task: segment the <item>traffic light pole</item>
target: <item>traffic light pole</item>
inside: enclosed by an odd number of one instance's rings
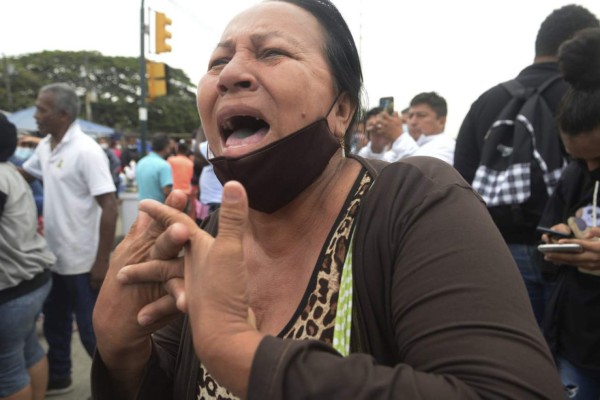
[[[145,13],[144,0],[141,0],[140,23],[140,47],[141,51],[140,56],[140,84],[141,94],[139,104],[139,111],[138,109],[140,127],[141,149],[141,153],[142,157],[146,155],[147,122],[147,106],[146,102],[147,92],[146,67],[145,52],[145,36],[147,28],[145,24]]]

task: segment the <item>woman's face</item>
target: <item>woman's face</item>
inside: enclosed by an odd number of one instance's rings
[[[199,81],[197,99],[199,112],[210,146],[216,157],[222,155],[232,157],[243,155],[269,144],[325,116],[336,97],[333,80],[324,52],[324,36],[317,20],[308,12],[292,4],[281,2],[267,2],[258,5],[240,14],[230,22],[210,59],[208,71]],[[340,136],[344,132],[333,132]]]
[[[561,135],[566,151],[575,159],[584,161],[590,171],[600,168],[600,126],[597,126],[596,128],[588,132],[582,132],[574,136],[563,134]]]

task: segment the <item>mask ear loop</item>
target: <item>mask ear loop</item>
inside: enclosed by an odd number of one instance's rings
[[[343,93],[344,92],[339,92],[325,115],[324,120],[325,118],[326,122],[329,115],[333,109],[335,105]],[[342,157],[345,158],[345,152],[344,139],[343,137],[339,139],[340,147],[342,151]]]

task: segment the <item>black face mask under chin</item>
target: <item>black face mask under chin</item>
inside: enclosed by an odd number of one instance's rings
[[[285,137],[262,148],[240,157],[232,158],[222,156],[210,159],[216,175],[222,184],[232,180],[239,181],[244,187],[247,193],[250,207],[261,212],[272,213],[286,205],[295,198],[321,175],[334,153],[340,149],[340,144],[330,130],[326,119],[323,118]]]

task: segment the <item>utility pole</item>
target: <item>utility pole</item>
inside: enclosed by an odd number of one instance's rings
[[[91,96],[89,79],[88,70],[88,56],[87,53],[84,57],[84,64],[80,68],[80,76],[84,79],[85,85],[85,109],[86,119],[89,121],[93,121],[92,116],[92,110],[91,106],[92,96]]]
[[[13,111],[13,100],[11,86],[11,76],[14,71],[13,66],[9,64],[8,60],[3,53],[4,69],[4,78],[7,96],[8,107],[8,111]]]
[[[147,123],[148,115],[146,102],[147,92],[146,70],[145,49],[145,36],[147,31],[147,27],[145,24],[145,13],[144,0],[141,0],[140,21],[140,47],[141,51],[140,56],[140,79],[141,93],[139,107],[140,136],[141,140],[141,155],[142,157],[146,155]]]

